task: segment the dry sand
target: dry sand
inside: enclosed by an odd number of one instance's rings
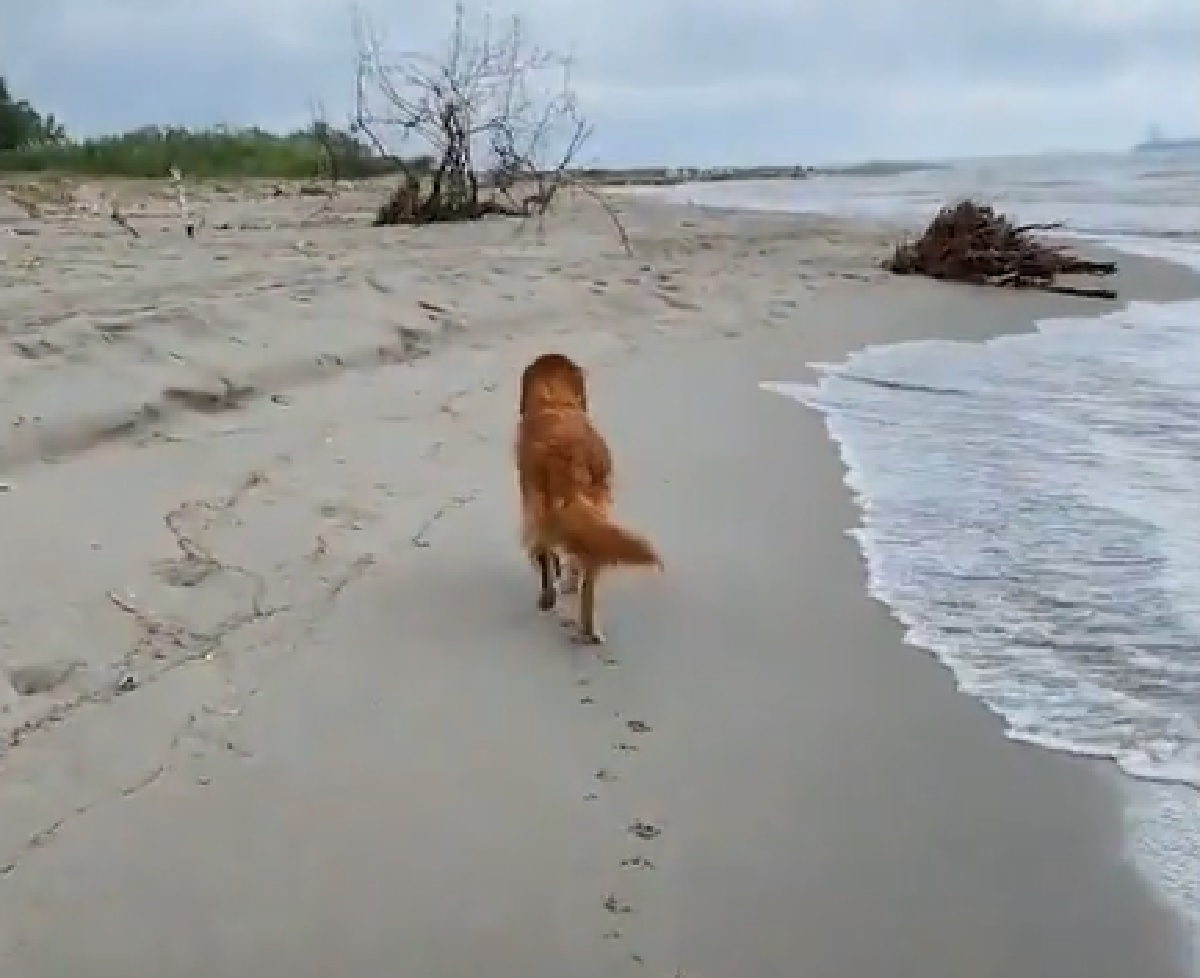
[[[843,531],[857,520],[819,418],[756,387],[761,379],[803,379],[804,365],[868,343],[936,335],[979,338],[1090,304],[889,280],[874,269],[888,235],[827,221],[675,210],[638,197],[620,200],[637,252],[625,258],[600,210],[575,201],[537,233],[502,221],[422,231],[363,227],[379,189],[350,190],[314,219],[317,200],[243,189],[204,194],[205,227],[195,242],[183,238],[167,187],[85,187],[75,198],[117,195],[141,239],[96,216],[50,206],[39,220],[0,213],[4,315],[0,518],[5,539],[0,701],[9,742],[0,771],[0,972],[5,978],[409,976],[413,978],[563,978],[624,975],[701,978],[1163,977],[1183,974],[1181,934],[1123,859],[1113,787],[1091,766],[1016,745],[864,594],[862,561]],[[618,457],[619,512],[662,544],[667,575],[614,577],[600,599],[610,642],[601,656],[568,645],[553,619],[537,614],[534,576],[518,551],[510,443],[516,376],[527,357],[550,347],[572,353],[592,371],[596,409]],[[1194,287],[1165,266],[1128,261],[1125,291],[1169,296]]]

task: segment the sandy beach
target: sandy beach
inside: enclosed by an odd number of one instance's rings
[[[894,280],[877,269],[893,233],[831,220],[676,209],[637,194],[614,197],[636,253],[626,257],[604,212],[586,199],[567,201],[538,229],[500,220],[424,230],[367,228],[380,187],[346,189],[332,204],[268,186],[197,190],[205,227],[186,240],[169,186],[92,184],[75,199],[117,198],[140,238],[100,216],[50,201],[36,220],[0,197],[0,253],[6,341],[0,351],[0,501],[6,585],[0,607],[0,731],[0,973],[9,978],[277,976],[823,978],[1186,978],[1183,930],[1123,857],[1119,798],[1102,767],[1019,745],[866,595],[861,556],[846,531],[858,518],[820,417],[758,383],[809,378],[807,367],[865,345],[934,336],[979,340],[1103,303]],[[554,619],[536,611],[536,579],[519,551],[511,437],[520,367],[547,348],[570,353],[591,371],[595,410],[617,457],[618,514],[660,543],[666,575],[618,575],[603,584],[600,609],[610,641],[601,654],[569,645]],[[1123,298],[1195,295],[1195,279],[1166,264],[1121,258]]]

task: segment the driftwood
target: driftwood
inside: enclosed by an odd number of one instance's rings
[[[527,216],[527,211],[494,198],[474,196],[448,201],[439,194],[432,191],[422,199],[420,181],[414,177],[407,180],[395,189],[378,209],[373,222],[373,226],[422,225],[443,222],[474,220],[491,215],[514,216]]]
[[[884,268],[896,274],[918,274],[937,279],[992,286],[1040,290],[1092,298],[1116,299],[1116,291],[1109,289],[1079,287],[1059,284],[1054,280],[1061,275],[1109,276],[1118,271],[1115,263],[1086,260],[1036,238],[1031,232],[1053,230],[1057,225],[1015,225],[991,207],[968,200],[941,209],[918,240],[901,243],[884,263]]]

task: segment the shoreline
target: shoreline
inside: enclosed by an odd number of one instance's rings
[[[933,285],[964,304],[981,292],[1002,293],[1001,299],[1024,305],[1023,313],[1001,324],[985,317],[966,316],[952,320],[954,326],[912,331],[883,343],[868,335],[827,346],[823,344],[812,363],[840,363],[848,355],[867,346],[889,346],[936,338],[978,345],[1000,337],[1036,332],[1044,322],[1093,319],[1119,311],[1136,302],[1164,304],[1200,301],[1200,272],[1180,261],[1140,251],[1127,251],[1081,237],[1064,239],[1064,244],[1089,258],[1117,261],[1120,271],[1111,280],[1120,292],[1117,300],[1069,298],[1031,291],[986,290],[964,285],[940,283]],[[1200,930],[1196,929],[1194,908],[1189,917],[1159,885],[1133,848],[1136,823],[1146,818],[1151,793],[1184,795],[1170,799],[1181,818],[1196,793],[1190,786],[1130,775],[1111,758],[1009,736],[1009,719],[974,694],[961,687],[948,662],[920,643],[907,641],[907,628],[894,618],[892,609],[871,590],[870,597],[886,609],[898,635],[898,643],[915,650],[947,678],[956,696],[968,700],[986,716],[996,735],[1033,758],[1043,758],[1053,765],[1064,764],[1100,782],[1111,806],[1120,813],[1119,849],[1145,886],[1149,902],[1181,926],[1182,968],[1190,976],[1200,967]],[[765,381],[812,382],[813,373],[805,370],[802,377],[766,374]],[[839,471],[846,471],[839,444],[827,434]],[[857,517],[862,511],[844,479],[842,485]],[[806,404],[801,410],[824,423],[824,413]],[[737,208],[702,208],[715,213],[738,214]],[[856,227],[870,226],[870,222],[850,218],[846,224]],[[780,391],[771,394],[791,403],[795,398]],[[771,221],[786,216],[783,212],[765,212]],[[1000,307],[993,305],[988,311],[1000,317]],[[865,557],[856,541],[852,545],[859,557]],[[861,525],[856,518],[846,529]]]
[[[1143,873],[1157,903],[1186,923],[1193,972],[1200,968],[1200,911],[1189,873],[1197,858],[1193,834],[1182,840],[1171,827],[1177,822],[1188,822],[1197,793],[1194,782],[1172,780],[1149,773],[1137,774],[1124,769],[1120,755],[1086,750],[1067,741],[1025,736],[1011,729],[1013,721],[1000,706],[988,701],[988,693],[970,690],[971,682],[960,683],[959,670],[964,664],[918,640],[908,641],[908,626],[898,623],[907,644],[920,651],[953,676],[956,692],[976,701],[1000,726],[1001,735],[1017,744],[1069,760],[1090,770],[1111,784],[1126,825],[1124,842],[1129,860]],[[1070,309],[1049,309],[1028,315],[1028,327],[965,337],[946,331],[936,331],[937,338],[983,345],[994,339],[1028,333],[1077,321],[1094,322],[1122,312],[1134,303],[1195,305],[1200,299],[1200,274],[1182,258],[1174,260],[1142,250],[1134,252],[1099,245],[1095,240],[1070,239],[1065,242],[1088,259],[1115,261],[1123,271],[1113,280],[1120,285],[1121,296],[1113,301],[1076,300]],[[823,419],[826,414],[799,394],[779,389],[778,394],[798,401]],[[840,440],[830,435],[842,465],[848,466]],[[870,594],[896,614],[872,584]],[[1176,866],[1169,864],[1174,845],[1184,845],[1176,854]],[[856,499],[856,510],[862,513],[855,491],[847,482],[847,492]],[[835,368],[845,361],[838,356],[829,366]],[[1167,840],[1157,833],[1167,832]]]
[[[4,758],[0,954],[14,978],[142,970],[167,977],[286,969],[299,978],[339,970],[377,973],[403,956],[415,971],[556,978],[642,964],[664,974],[950,975],[1071,974],[1184,978],[1182,929],[1121,853],[1120,799],[1096,764],[1022,746],[929,655],[908,655],[898,622],[865,592],[859,548],[844,533],[858,518],[822,418],[756,386],[864,346],[937,336],[974,341],[1030,328],[1038,317],[1103,313],[1106,303],[894,279],[875,267],[889,234],[831,219],[719,214],[617,197],[638,257],[622,259],[604,217],[583,204],[550,221],[543,246],[498,222],[426,233],[323,227],[245,235],[210,235],[191,250],[170,230],[144,247],[85,221],[27,239],[35,280],[12,283],[15,323],[37,322],[38,357],[10,356],[4,400],[31,445],[53,422],[51,393],[71,377],[71,417],[185,388],[197,404],[45,463],[33,456],[0,472],[14,588],[5,638],[10,649],[86,650],[90,658],[49,695],[81,697],[58,723],[36,724]],[[571,649],[533,609],[533,588],[517,552],[508,448],[515,380],[526,358],[549,347],[566,349],[588,366],[621,476],[617,512],[661,540],[669,571],[661,580],[616,576],[602,598],[615,668]],[[1195,277],[1151,260],[1122,258],[1123,293],[1191,297]],[[638,819],[662,828],[661,838],[632,842],[626,827]],[[216,208],[282,211],[295,202],[219,202]],[[326,358],[311,380],[278,367]],[[656,871],[630,873],[622,861],[652,858]]]

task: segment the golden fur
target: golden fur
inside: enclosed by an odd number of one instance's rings
[[[560,553],[567,555],[568,573],[563,592],[579,591],[578,637],[583,641],[598,644],[604,640],[595,623],[595,579],[602,569],[623,565],[663,567],[654,546],[644,538],[628,531],[611,521],[613,462],[607,443],[588,417],[586,382],[582,369],[564,354],[550,353],[537,357],[522,374],[516,454],[522,510],[522,543],[541,575],[539,607],[547,611],[555,606]]]

